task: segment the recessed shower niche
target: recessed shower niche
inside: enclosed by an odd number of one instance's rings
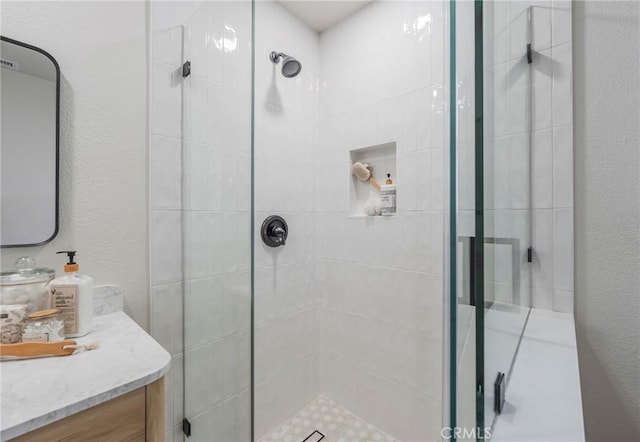
[[[390,177],[396,185],[396,166],[397,162],[396,153],[396,142],[387,143],[354,149],[350,151],[350,173],[351,177],[350,196],[350,216],[368,216],[365,207],[368,200],[380,197],[380,192],[376,187],[376,183],[380,186],[385,185],[385,181]],[[364,181],[353,173],[353,165],[358,162],[361,163],[369,170],[371,179]]]

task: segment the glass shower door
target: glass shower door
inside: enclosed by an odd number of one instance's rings
[[[527,319],[531,302],[531,261],[535,255],[531,249],[532,239],[531,183],[530,76],[525,33],[515,34],[523,38],[521,46],[507,44],[512,28],[528,30],[527,7],[507,2],[476,2],[454,2],[453,23],[455,42],[453,49],[452,83],[456,85],[456,110],[451,148],[455,174],[453,184],[457,197],[451,204],[452,228],[457,234],[457,262],[452,274],[456,296],[452,334],[458,335],[452,351],[455,356],[454,396],[456,400],[453,422],[460,428],[476,429],[475,438],[481,438],[477,431],[491,428],[499,406],[496,402],[496,382],[503,393],[507,387],[510,372]]]
[[[202,2],[185,25],[184,69],[179,72],[184,86],[183,132],[184,376],[185,429],[190,441],[303,440],[317,431],[335,440],[337,432],[367,440],[434,440],[440,435],[442,402],[443,169],[444,165],[444,2],[373,1],[321,33],[277,1]],[[368,216],[364,208],[380,199],[376,187],[353,176],[352,164],[366,162],[378,183],[391,178],[397,186],[397,213],[391,216]],[[318,2],[294,2],[312,9]]]
[[[194,12],[184,26],[183,69],[177,73],[183,81],[183,140],[182,153],[183,204],[182,217],[183,235],[184,351],[184,432],[188,441],[249,441],[251,437],[251,191],[251,1],[206,1]]]
[[[471,430],[476,428],[477,412],[477,360],[481,353],[477,351],[477,341],[482,339],[482,327],[478,328],[478,297],[477,282],[478,270],[476,257],[481,243],[477,237],[477,223],[476,208],[478,204],[476,189],[477,181],[476,146],[476,65],[474,57],[475,51],[475,7],[473,2],[457,1],[451,3],[451,81],[454,97],[450,100],[457,105],[452,106],[451,127],[451,192],[453,196],[450,208],[451,233],[455,244],[455,264],[451,264],[451,291],[452,325],[451,358],[452,372],[451,377],[452,393],[451,427]]]
[[[531,179],[532,156],[531,119],[531,74],[528,54],[531,32],[527,2],[482,2],[482,34],[476,36],[483,46],[482,68],[483,84],[484,226],[484,277],[484,382],[485,386],[484,413],[484,427],[492,427],[496,414],[500,413],[500,404],[496,403],[496,388],[504,392],[508,387],[509,376],[526,323],[531,305],[532,220]],[[503,43],[507,35],[511,38],[509,48]]]

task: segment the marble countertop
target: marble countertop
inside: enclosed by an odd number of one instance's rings
[[[74,339],[80,344],[98,341],[100,348],[90,351],[77,351],[70,356],[12,360],[3,360],[0,364],[1,385],[0,440],[13,438],[104,402],[153,382],[166,374],[170,365],[170,355],[149,335],[121,310],[94,318],[94,330],[86,336]]]

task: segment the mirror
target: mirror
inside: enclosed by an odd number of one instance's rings
[[[34,246],[49,242],[56,236],[58,229],[58,173],[60,73],[58,64],[51,55],[39,48],[5,37],[0,37],[0,99],[1,103],[0,124],[1,132],[0,151],[0,243],[2,247]]]

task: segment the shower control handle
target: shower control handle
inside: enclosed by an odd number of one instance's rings
[[[266,218],[261,227],[261,236],[264,243],[270,247],[277,247],[285,245],[288,234],[288,227],[286,222],[281,216],[273,215]]]
[[[272,236],[275,236],[279,238],[280,242],[284,245],[285,241],[285,231],[282,227],[278,226],[276,226],[271,228],[271,232]]]

